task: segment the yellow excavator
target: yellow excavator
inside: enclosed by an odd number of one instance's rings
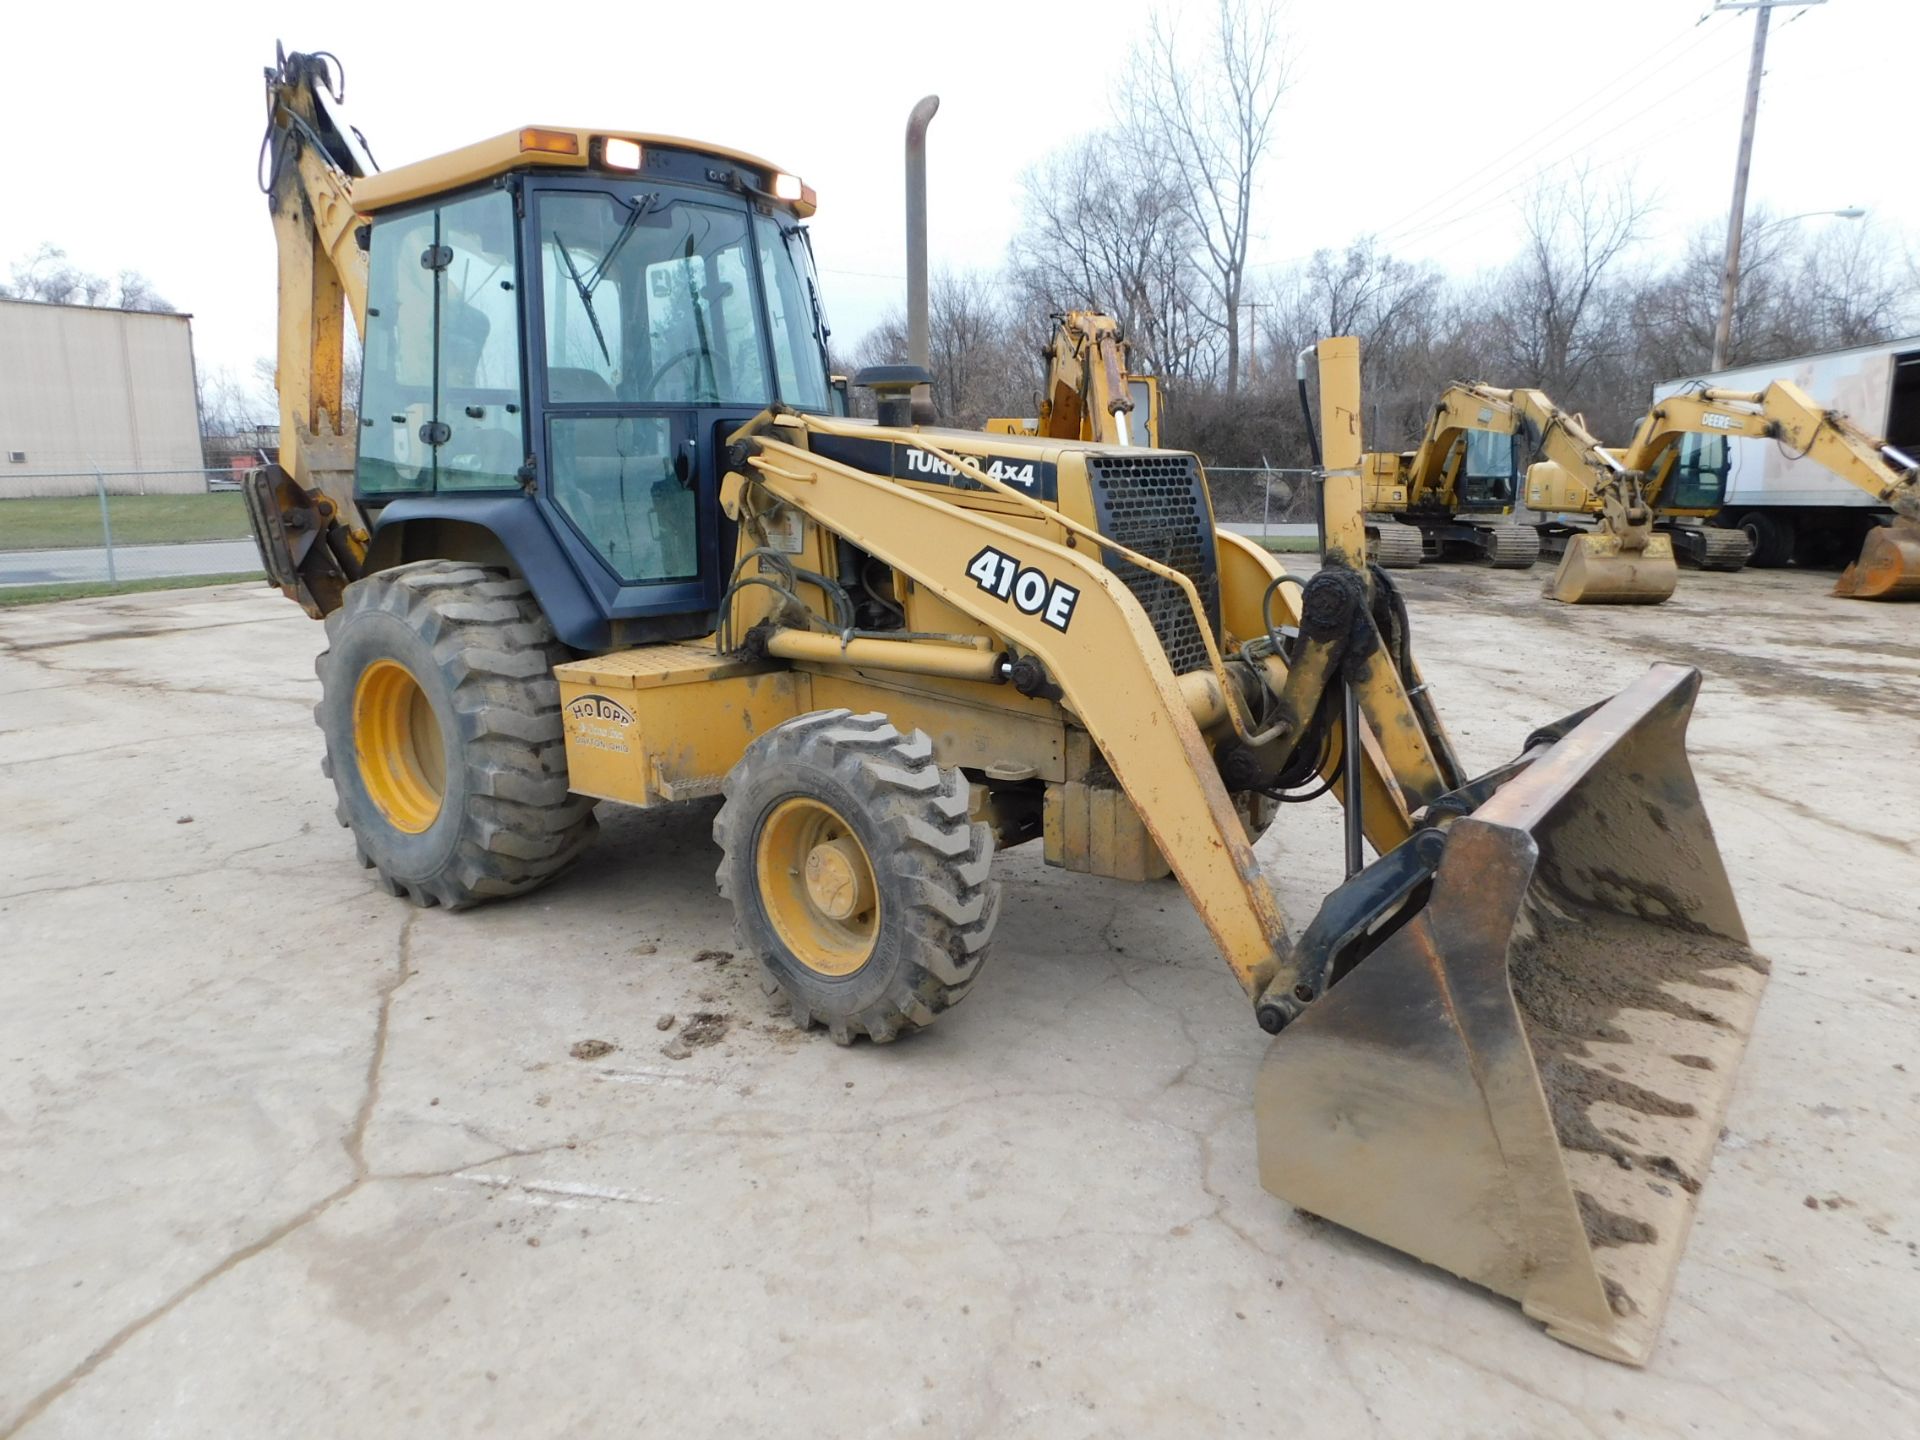
[[[1594,531],[1558,526],[1553,540],[1562,548],[1561,562],[1544,589],[1548,597],[1570,603],[1658,603],[1671,596],[1679,580],[1671,536],[1657,530],[1642,475],[1600,444],[1578,417],[1562,409],[1542,391],[1457,383],[1449,386],[1433,409],[1420,445],[1411,452],[1375,452],[1364,457],[1371,543],[1378,562],[1390,568],[1418,564],[1424,554],[1463,550],[1484,555],[1497,568],[1529,568],[1541,552],[1542,530],[1512,521],[1516,473],[1526,458],[1543,457],[1527,469],[1528,504],[1537,508],[1596,512],[1600,521]],[[1535,505],[1543,497],[1563,502],[1552,506]],[[1721,531],[1743,548],[1743,536]]]
[[[1722,498],[1714,486],[1689,486],[1681,482],[1682,441],[1686,436],[1767,438],[1811,459],[1889,507],[1888,523],[1869,528],[1859,557],[1848,565],[1832,593],[1850,599],[1920,599],[1920,462],[1856,426],[1842,414],[1822,408],[1798,385],[1778,380],[1757,393],[1707,388],[1676,394],[1656,402],[1638,424],[1630,446],[1617,454],[1624,467],[1646,477],[1645,492],[1659,517],[1711,514]],[[1706,531],[1710,534],[1740,534],[1734,531]]]
[[[1128,371],[1128,345],[1115,318],[1102,312],[1073,310],[1051,316],[1056,327],[1042,353],[1047,365],[1037,418],[990,418],[983,428],[990,433],[1087,440],[1112,445],[1159,446],[1160,400],[1158,378]]]
[[[535,125],[377,174],[338,117],[335,63],[296,53],[269,69],[265,182],[280,248],[281,461],[248,477],[248,507],[269,579],[326,625],[317,716],[338,811],[360,864],[392,895],[453,909],[528,892],[560,875],[591,838],[598,803],[657,806],[717,795],[716,866],[742,945],[797,1025],[881,1043],[933,1023],[982,979],[999,910],[995,850],[1035,841],[1054,867],[1128,879],[1174,874],[1272,1045],[1255,1087],[1261,1181],[1278,1197],[1516,1298],[1557,1337],[1605,1357],[1640,1363],[1652,1348],[1764,983],[1685,755],[1698,671],[1660,664],[1613,697],[1533,732],[1506,763],[1469,771],[1450,742],[1414,653],[1410,610],[1386,572],[1365,564],[1358,343],[1316,345],[1326,556],[1310,576],[1213,523],[1203,468],[1182,451],[915,424],[919,364],[866,370],[878,421],[834,415],[806,221],[818,202],[793,173],[732,148],[650,133]],[[1302,929],[1291,928],[1249,837],[1284,803],[1330,793],[1344,805],[1347,877]],[[345,315],[365,342],[358,413],[341,391]]]

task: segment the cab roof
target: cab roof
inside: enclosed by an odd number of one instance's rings
[[[770,192],[779,166],[748,153],[705,142],[651,133],[558,126],[525,126],[440,155],[353,180],[354,209],[369,214],[468,186],[510,172],[535,168],[593,170],[615,175],[636,173],[603,162],[606,139],[628,140],[640,146],[643,156],[650,150],[673,151],[721,160],[755,173],[746,182],[759,192]],[[800,200],[787,202],[801,218],[810,217],[817,207],[813,190],[803,187]]]

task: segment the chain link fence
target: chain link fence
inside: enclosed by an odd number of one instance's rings
[[[1318,471],[1296,468],[1208,466],[1206,472],[1217,524],[1226,525],[1244,534],[1272,540],[1317,539]]]
[[[195,470],[59,470],[23,476],[0,476],[0,588],[116,585],[209,576],[253,577],[262,574],[239,490],[240,469],[231,465]],[[1207,471],[1217,523],[1291,548],[1316,536],[1317,472],[1308,469],[1214,466]]]
[[[213,576],[249,577],[261,575],[234,466],[187,470],[63,470],[0,476],[0,591],[176,580]]]

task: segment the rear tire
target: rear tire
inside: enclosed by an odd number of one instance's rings
[[[533,890],[570,866],[594,833],[593,800],[569,794],[558,689],[551,667],[567,657],[524,581],[469,564],[429,560],[383,571],[348,586],[341,607],[326,618],[329,647],[315,662],[323,693],[314,715],[327,741],[323,770],[336,786],[338,820],[353,831],[361,864],[376,871],[382,889],[420,904],[456,909]]]
[[[838,1044],[863,1034],[880,1043],[924,1026],[967,994],[985,962],[1000,903],[999,885],[989,876],[994,848],[990,827],[969,820],[969,786],[959,770],[939,768],[924,732],[904,736],[881,714],[856,715],[844,709],[801,716],[756,739],[727,777],[713,834],[723,853],[717,877],[721,893],[733,903],[741,945],[760,961],[767,993],[784,995],[799,1029],[823,1022]]]
[[[1793,523],[1781,516],[1767,511],[1749,511],[1741,518],[1740,527],[1749,539],[1751,550],[1747,563],[1756,568],[1781,568],[1790,563],[1795,550],[1796,532]]]

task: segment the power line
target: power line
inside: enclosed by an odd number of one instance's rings
[[[1505,178],[1515,166],[1561,143],[1574,132],[1564,127],[1599,98],[1615,103],[1636,92],[1704,46],[1720,32],[1717,28],[1707,31],[1662,64],[1642,73],[1637,80],[1623,87],[1603,87],[1543,129],[1530,132],[1527,137],[1430,200],[1403,215],[1397,224],[1381,235],[1383,242],[1428,229],[1434,219],[1446,217]],[[1674,98],[1678,92],[1669,89],[1660,99],[1636,112],[1625,124]],[[1592,138],[1598,140],[1618,129],[1617,125]],[[1581,117],[1581,125],[1603,112]],[[1725,60],[1705,73],[1722,68]],[[1711,18],[1710,14],[1693,28]]]
[[[1473,197],[1461,196],[1466,208],[1446,212],[1431,223],[1408,232],[1403,228],[1382,237],[1383,242],[1396,238],[1403,247],[1426,240],[1497,206],[1514,195],[1538,185],[1541,174],[1568,160],[1677,98],[1677,92],[1670,91],[1600,133],[1582,141],[1554,158],[1533,167],[1523,178],[1477,204],[1471,203]],[[1738,54],[1727,56],[1701,74],[1713,74],[1726,68],[1741,58]],[[1642,149],[1668,138],[1663,134]]]

